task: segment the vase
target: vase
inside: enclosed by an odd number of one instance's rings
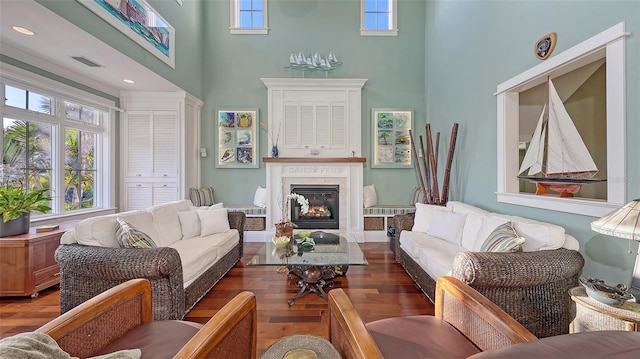
[[[279,155],[279,153],[277,145],[273,145],[272,147],[271,154],[272,157],[278,157]]]
[[[0,237],[4,237],[17,235],[24,234],[29,232],[30,224],[30,213],[25,213],[18,218],[8,221],[5,223],[2,218],[2,215],[0,215]]]
[[[291,239],[293,238],[293,227],[289,226],[280,225],[276,225],[276,237],[285,236]]]

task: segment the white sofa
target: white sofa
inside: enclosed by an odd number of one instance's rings
[[[585,262],[578,251],[579,243],[575,238],[565,233],[564,227],[520,217],[490,212],[462,202],[449,201],[445,207],[417,203],[415,216],[401,215],[394,217],[399,244],[396,248],[396,258],[427,296],[434,299],[435,279],[440,276],[451,275],[470,285],[493,301],[518,320],[538,337],[556,335],[568,332],[569,314],[569,304],[568,289],[577,285],[578,274]],[[510,221],[518,236],[525,239],[520,252],[495,252],[481,251],[483,245],[495,228]]]
[[[152,207],[145,211],[131,211],[85,219],[76,224],[75,228],[65,233],[56,252],[56,258],[61,268],[60,294],[61,300],[61,313],[65,312],[109,288],[133,278],[147,278],[152,282],[154,320],[180,319],[238,262],[242,255],[244,224],[247,217],[241,212],[229,212],[220,205],[196,208],[189,200],[181,200]],[[151,238],[158,248],[121,248],[116,236],[116,218],[122,219]]]

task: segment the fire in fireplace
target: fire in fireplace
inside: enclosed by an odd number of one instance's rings
[[[339,229],[339,185],[309,185],[291,184],[291,192],[300,194],[309,200],[309,210],[307,214],[301,214],[300,207],[296,201],[292,201],[291,208],[291,217],[293,222],[297,224],[299,229]]]

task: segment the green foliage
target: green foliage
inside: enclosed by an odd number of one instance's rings
[[[51,210],[51,208],[48,204],[52,198],[48,196],[46,190],[32,190],[28,192],[19,187],[4,187],[0,186],[0,213],[5,223],[10,220],[19,218],[22,214],[34,211],[43,213]]]

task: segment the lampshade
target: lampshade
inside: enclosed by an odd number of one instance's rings
[[[627,239],[632,239],[640,242],[640,199],[636,199],[625,205],[619,209],[596,220],[591,223],[591,229],[596,232],[607,235]]]

